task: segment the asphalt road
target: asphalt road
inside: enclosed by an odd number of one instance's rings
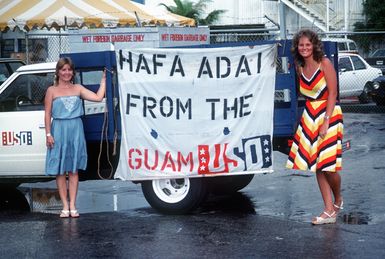
[[[159,214],[149,206],[142,195],[140,187],[132,183],[112,180],[80,182],[78,204],[81,217],[77,219],[59,219],[60,202],[56,192],[54,182],[31,184],[24,184],[16,190],[2,190],[0,203],[1,207],[0,216],[0,258],[147,258],[367,258],[385,258],[385,204],[384,200],[385,180],[385,114],[363,114],[345,113],[345,140],[351,140],[352,149],[343,154],[342,189],[345,205],[345,209],[339,214],[337,224],[332,225],[314,226],[310,224],[311,217],[320,213],[323,207],[314,174],[284,169],[286,156],[278,152],[274,153],[274,173],[255,176],[252,182],[241,192],[231,196],[211,196],[200,208],[189,215],[173,216]]]

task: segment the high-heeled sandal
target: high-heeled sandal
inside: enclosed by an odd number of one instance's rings
[[[341,210],[345,209],[343,207],[343,199],[340,204],[341,205],[333,204],[333,206],[334,206],[337,213]]]
[[[312,221],[312,224],[315,225],[327,224],[331,224],[336,222],[336,212],[334,211],[330,214],[324,211],[323,214],[324,214],[328,217],[325,218],[321,217],[318,216],[314,218],[316,219]]]

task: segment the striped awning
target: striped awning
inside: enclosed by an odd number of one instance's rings
[[[16,27],[27,30],[46,28],[50,28],[79,27],[99,28],[108,27],[137,26],[138,24],[145,25],[191,26],[195,24],[193,19],[188,18],[176,15],[159,8],[153,8],[128,0],[0,0],[0,32],[8,29],[12,30]]]

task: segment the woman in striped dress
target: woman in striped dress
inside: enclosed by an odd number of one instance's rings
[[[338,172],[341,170],[342,138],[343,136],[343,118],[341,108],[337,102],[337,79],[336,72],[333,65],[329,59],[325,57],[322,48],[322,43],[315,32],[306,29],[300,31],[294,36],[292,50],[294,57],[296,68],[300,83],[299,88],[301,93],[306,99],[306,103],[304,111],[294,138],[293,144],[290,151],[287,163],[287,168],[303,170],[309,170],[315,172],[318,184],[324,203],[324,210],[319,216],[312,219],[312,224],[318,224],[335,223],[337,214],[342,207],[343,203],[341,192],[341,178]]]

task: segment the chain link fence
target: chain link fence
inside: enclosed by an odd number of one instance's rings
[[[69,52],[70,48],[69,43],[69,38],[67,33],[50,33],[52,34],[44,33],[40,34],[34,33],[27,33],[25,41],[26,47],[26,63],[29,64],[39,63],[46,62],[56,62],[59,58],[60,54]]]
[[[373,33],[364,32],[352,34],[321,34],[322,40],[336,41],[339,50],[338,69],[340,102],[344,112],[372,113],[385,113],[384,101],[385,97],[385,84],[382,92],[384,96],[378,99],[378,92],[375,88],[377,78],[381,76],[385,73],[385,33]],[[234,32],[229,31],[227,32],[211,32],[210,39],[211,44],[217,44],[227,42],[249,42],[261,40],[272,40],[280,38],[278,33],[256,33]],[[375,51],[383,53],[383,55],[376,58],[371,57]],[[278,63],[276,67],[280,67]]]

